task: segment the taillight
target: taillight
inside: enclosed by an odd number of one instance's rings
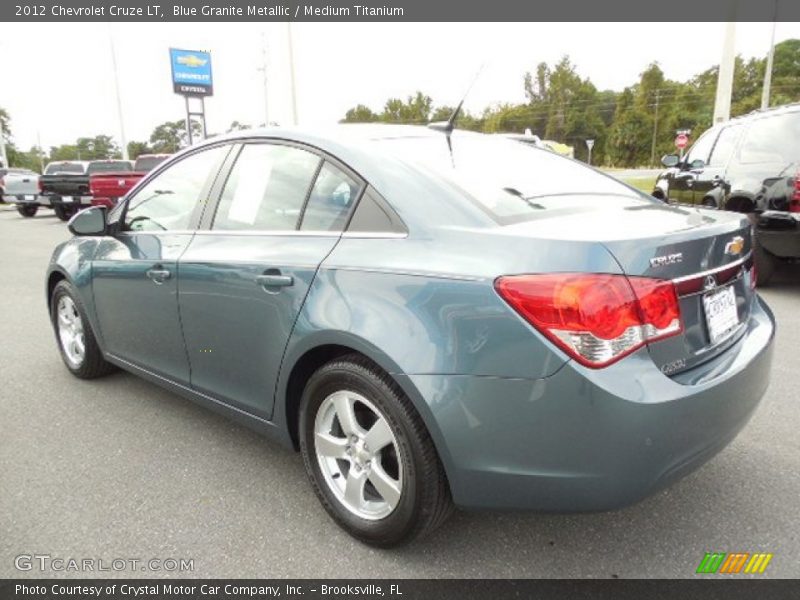
[[[574,359],[587,366],[595,368],[607,366],[652,341],[675,335],[682,331],[679,302],[674,285],[671,281],[607,274],[557,273],[553,274],[506,276],[498,278],[495,283],[496,290],[506,302],[537,329]]]
[[[794,177],[794,186],[792,195],[789,202],[789,212],[800,212],[800,172]]]
[[[40,193],[42,193],[44,190],[43,183],[41,178],[40,177],[37,181],[37,186]]]
[[[749,270],[750,282],[750,288],[755,289],[757,285],[757,269],[755,260]]]

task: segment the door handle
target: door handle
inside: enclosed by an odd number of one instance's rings
[[[157,265],[152,268],[146,271],[146,276],[158,285],[162,284],[165,281],[171,277],[171,272],[160,265]]]
[[[256,277],[256,283],[264,288],[279,287],[287,287],[293,285],[294,281],[292,276],[283,275],[277,270],[270,270],[270,271]]]

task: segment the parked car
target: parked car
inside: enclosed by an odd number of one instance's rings
[[[45,173],[40,179],[40,200],[48,202],[61,220],[67,221],[78,211],[91,205],[92,198],[90,186],[90,177],[97,173],[110,173],[122,171],[128,172],[132,171],[132,164],[127,160],[104,159],[87,162],[83,161],[61,161],[57,163],[51,163],[45,168]]]
[[[32,170],[19,168],[8,168],[1,170],[4,172],[0,176],[0,195],[5,202],[16,204],[18,210],[22,215],[27,210],[27,206],[26,202],[35,200],[38,195],[38,181],[39,175]]]
[[[114,208],[91,207],[70,220],[73,238],[55,248],[46,276],[48,306],[63,362],[75,377],[90,379],[121,367],[242,422],[300,451],[314,491],[333,519],[358,540],[389,547],[430,531],[444,521],[454,504],[461,507],[573,511],[611,509],[634,502],[702,465],[732,440],[754,412],[768,384],[775,329],[773,314],[755,292],[750,221],[742,214],[669,206],[572,160],[496,136],[374,124],[315,131],[269,129],[213,138],[179,153],[150,174]]]
[[[147,173],[167,158],[169,154],[149,154],[139,156],[131,167],[129,162],[126,167],[120,170],[98,171],[90,175],[89,185],[92,198],[91,205],[112,207]]]
[[[661,162],[669,168],[658,177],[653,196],[672,202],[698,204],[753,215],[757,228],[758,247],[756,252],[760,283],[767,284],[779,260],[800,258],[800,230],[797,226],[797,217],[800,212],[800,188],[797,181],[800,176],[800,103],[778,108],[755,112],[713,127],[700,136],[682,160],[676,155],[666,155]]]
[[[35,202],[27,203],[30,208],[30,213],[23,216],[34,216],[39,206],[50,206],[61,220],[67,221],[81,206],[90,204],[87,169],[89,164],[87,161],[58,161],[47,164],[43,174],[39,179],[39,196]]]

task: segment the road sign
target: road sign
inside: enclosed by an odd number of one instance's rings
[[[587,147],[590,151],[593,148],[595,141],[594,139],[587,139],[586,142]]]
[[[685,133],[681,133],[676,136],[675,140],[675,144],[676,148],[683,150],[688,144],[688,137]]]

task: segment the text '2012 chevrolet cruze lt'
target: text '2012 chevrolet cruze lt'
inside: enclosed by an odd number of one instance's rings
[[[113,210],[94,206],[69,222],[74,238],[55,249],[46,278],[49,309],[63,361],[72,373],[87,380],[121,367],[245,423],[301,451],[314,491],[335,521],[355,537],[375,545],[390,546],[434,530],[454,507],[572,511],[610,509],[632,503],[702,464],[731,441],[753,413],[768,384],[775,325],[771,312],[755,292],[751,227],[745,215],[663,204],[575,161],[500,137],[400,126],[342,126],[320,131],[266,129],[213,139],[183,151],[146,176]]]

